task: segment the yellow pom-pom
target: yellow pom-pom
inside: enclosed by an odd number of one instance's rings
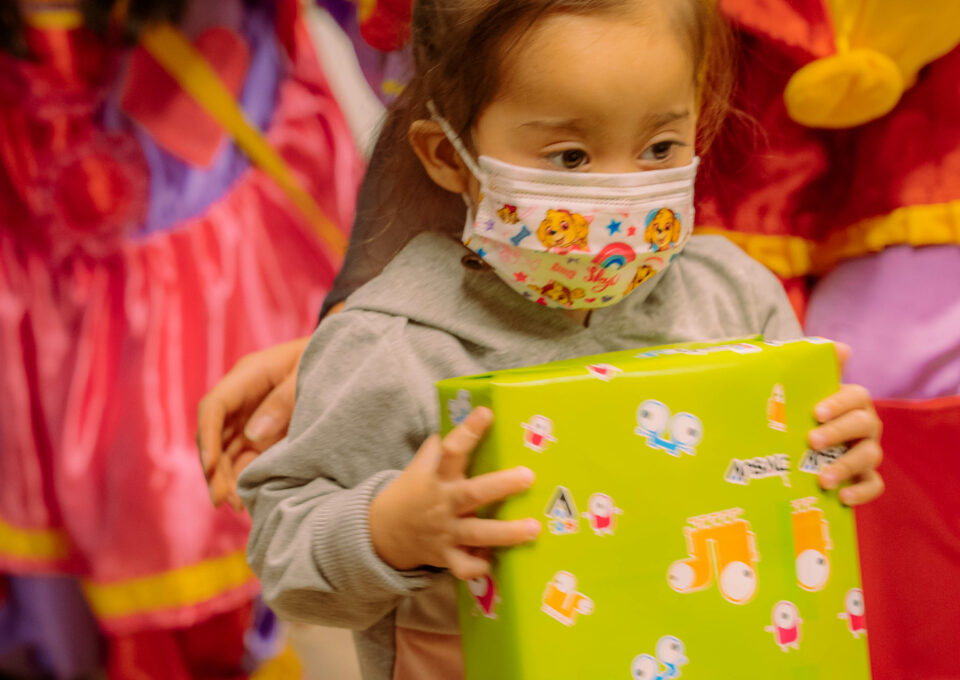
[[[904,75],[894,61],[880,52],[866,49],[856,49],[814,61],[795,73],[787,85],[784,95],[787,111],[793,120],[808,127],[833,129],[853,127],[881,117],[893,109],[903,94],[905,87]]]

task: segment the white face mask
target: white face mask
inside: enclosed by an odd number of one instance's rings
[[[482,155],[476,163],[445,119],[438,115],[431,101],[430,112],[480,184],[480,195],[476,206],[465,196],[469,206],[462,242],[486,261],[504,282],[530,300],[549,307],[567,309],[597,308],[612,305],[641,287],[653,285],[654,279],[681,252],[693,229],[694,211],[693,204],[694,184],[699,158],[687,166],[655,171],[607,174],[542,170],[511,165]]]

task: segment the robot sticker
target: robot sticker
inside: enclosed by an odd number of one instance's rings
[[[613,535],[615,530],[616,515],[623,513],[622,509],[616,507],[613,500],[609,495],[602,493],[595,493],[588,499],[588,512],[583,513],[583,517],[587,518],[591,528],[597,536]]]
[[[552,534],[559,535],[575,534],[579,529],[579,517],[572,494],[564,487],[558,486],[545,510],[545,515],[549,518],[548,529]]]
[[[471,398],[471,394],[468,390],[460,389],[457,393],[456,399],[448,399],[448,413],[450,420],[454,425],[458,425],[466,419],[472,409]]]
[[[544,591],[541,610],[567,627],[575,625],[579,615],[591,615],[594,610],[594,603],[592,599],[577,591],[577,579],[572,573],[564,571],[558,571]]]
[[[586,367],[589,373],[595,377],[605,382],[609,382],[619,375],[623,373],[623,370],[615,366],[608,364],[591,364]]]
[[[539,453],[544,451],[549,444],[557,441],[553,434],[553,424],[552,420],[542,415],[535,415],[530,418],[528,422],[521,425],[524,430],[524,445],[528,448]]]
[[[829,522],[825,519],[822,509],[814,507],[817,501],[817,497],[809,497],[791,501],[793,509],[791,517],[796,565],[797,582],[802,589],[812,592],[820,591],[827,585],[830,573],[830,564],[828,553],[833,548],[829,533]]]
[[[867,634],[865,619],[865,608],[862,590],[858,588],[852,588],[846,593],[844,601],[845,611],[838,614],[838,618],[847,620],[848,628],[853,637],[858,639],[863,635]]]
[[[685,656],[685,647],[683,642],[677,637],[669,635],[661,637],[656,646],[656,656],[648,654],[641,654],[634,658],[631,665],[631,677],[635,680],[666,680],[680,677],[682,675],[680,666],[688,664],[688,660]]]
[[[775,384],[770,397],[767,402],[767,414],[768,426],[772,429],[783,432],[787,431],[786,414],[786,404],[784,387],[780,384]]]
[[[634,431],[638,436],[645,437],[647,445],[651,448],[661,450],[677,458],[683,453],[696,456],[696,448],[703,439],[703,425],[699,418],[692,414],[684,412],[678,413],[672,417],[669,408],[661,402],[652,399],[644,402],[638,407],[636,414],[637,426]]]
[[[771,625],[764,628],[768,632],[773,633],[775,642],[783,652],[788,652],[790,648],[799,649],[801,634],[800,626],[803,622],[799,615],[796,605],[791,602],[783,600],[774,605],[771,616]]]
[[[757,590],[757,575],[756,564],[760,559],[756,547],[755,536],[748,521],[738,517],[744,512],[739,507],[719,512],[688,518],[689,526],[683,528],[689,557],[675,562],[668,568],[667,579],[671,588],[680,593],[687,593],[707,589],[716,577],[721,595],[732,604],[743,605],[752,600]]]
[[[496,585],[492,577],[488,573],[486,575],[473,579],[467,582],[468,589],[475,602],[475,613],[481,614],[487,618],[493,619],[497,618],[495,610],[496,606],[501,600],[497,591]]]

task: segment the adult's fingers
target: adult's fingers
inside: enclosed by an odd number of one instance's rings
[[[855,483],[843,489],[839,492],[840,500],[848,506],[859,505],[868,502],[878,497],[883,493],[885,486],[883,479],[877,470],[871,470],[858,478]]]
[[[835,461],[822,470],[819,475],[820,484],[826,489],[833,489],[843,482],[865,475],[877,468],[882,460],[882,450],[878,442],[872,439],[867,439],[859,442]]]
[[[488,573],[490,568],[489,562],[481,557],[469,553],[461,549],[455,548],[450,548],[444,553],[445,565],[435,565],[438,566],[446,566],[455,577],[466,581],[480,577]]]
[[[531,518],[521,520],[507,521],[467,517],[458,520],[456,532],[457,545],[475,547],[501,547],[512,546],[525,543],[537,537],[541,530],[541,522]]]
[[[295,367],[266,397],[249,418],[244,429],[244,435],[255,451],[262,452],[277,442],[286,434],[294,408],[297,372]]]
[[[458,483],[453,496],[456,515],[463,516],[474,513],[477,509],[494,502],[499,501],[511,495],[527,490],[532,484],[535,478],[534,472],[530,469],[525,467],[518,467],[511,469],[498,471],[478,476]]]
[[[464,475],[469,457],[489,428],[493,420],[493,414],[491,410],[485,407],[477,407],[457,426],[444,437],[441,444],[442,454],[438,470],[441,479],[456,479]]]

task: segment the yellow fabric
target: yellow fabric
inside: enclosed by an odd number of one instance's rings
[[[141,38],[141,44],[154,58],[233,138],[236,143],[260,169],[267,173],[280,187],[308,220],[319,238],[333,256],[339,259],[346,250],[346,239],[333,223],[328,219],[314,199],[302,187],[285,161],[247,120],[243,112],[218,75],[191,43],[173,25],[161,24],[146,30]]]
[[[107,619],[190,606],[202,603],[226,592],[249,583],[254,577],[246,562],[244,550],[240,550],[226,556],[173,570],[156,575],[109,584],[99,584],[88,581],[83,582],[83,590],[97,618]]]
[[[80,11],[71,9],[34,9],[24,12],[24,20],[27,25],[40,30],[73,30],[83,25],[83,16]]]
[[[948,203],[903,207],[887,215],[864,220],[832,234],[822,244],[795,236],[748,234],[708,226],[696,228],[697,234],[719,234],[728,238],[780,277],[789,278],[824,273],[841,261],[880,252],[887,247],[901,245],[917,247],[933,245],[960,245],[960,200]]]
[[[251,680],[296,680],[304,677],[304,670],[299,658],[291,645],[288,645],[275,657],[266,662],[251,676]]]
[[[62,532],[55,530],[28,530],[19,528],[0,520],[0,555],[16,559],[29,560],[55,561],[65,559],[68,554],[68,546],[66,538]]]
[[[812,62],[794,74],[785,91],[784,97],[788,113],[794,120],[804,125],[821,128],[842,128],[856,126],[885,115],[897,104],[904,90],[914,83],[920,68],[951,51],[960,41],[960,0],[924,0],[920,3],[901,0],[824,0],[834,28],[837,54]]]

